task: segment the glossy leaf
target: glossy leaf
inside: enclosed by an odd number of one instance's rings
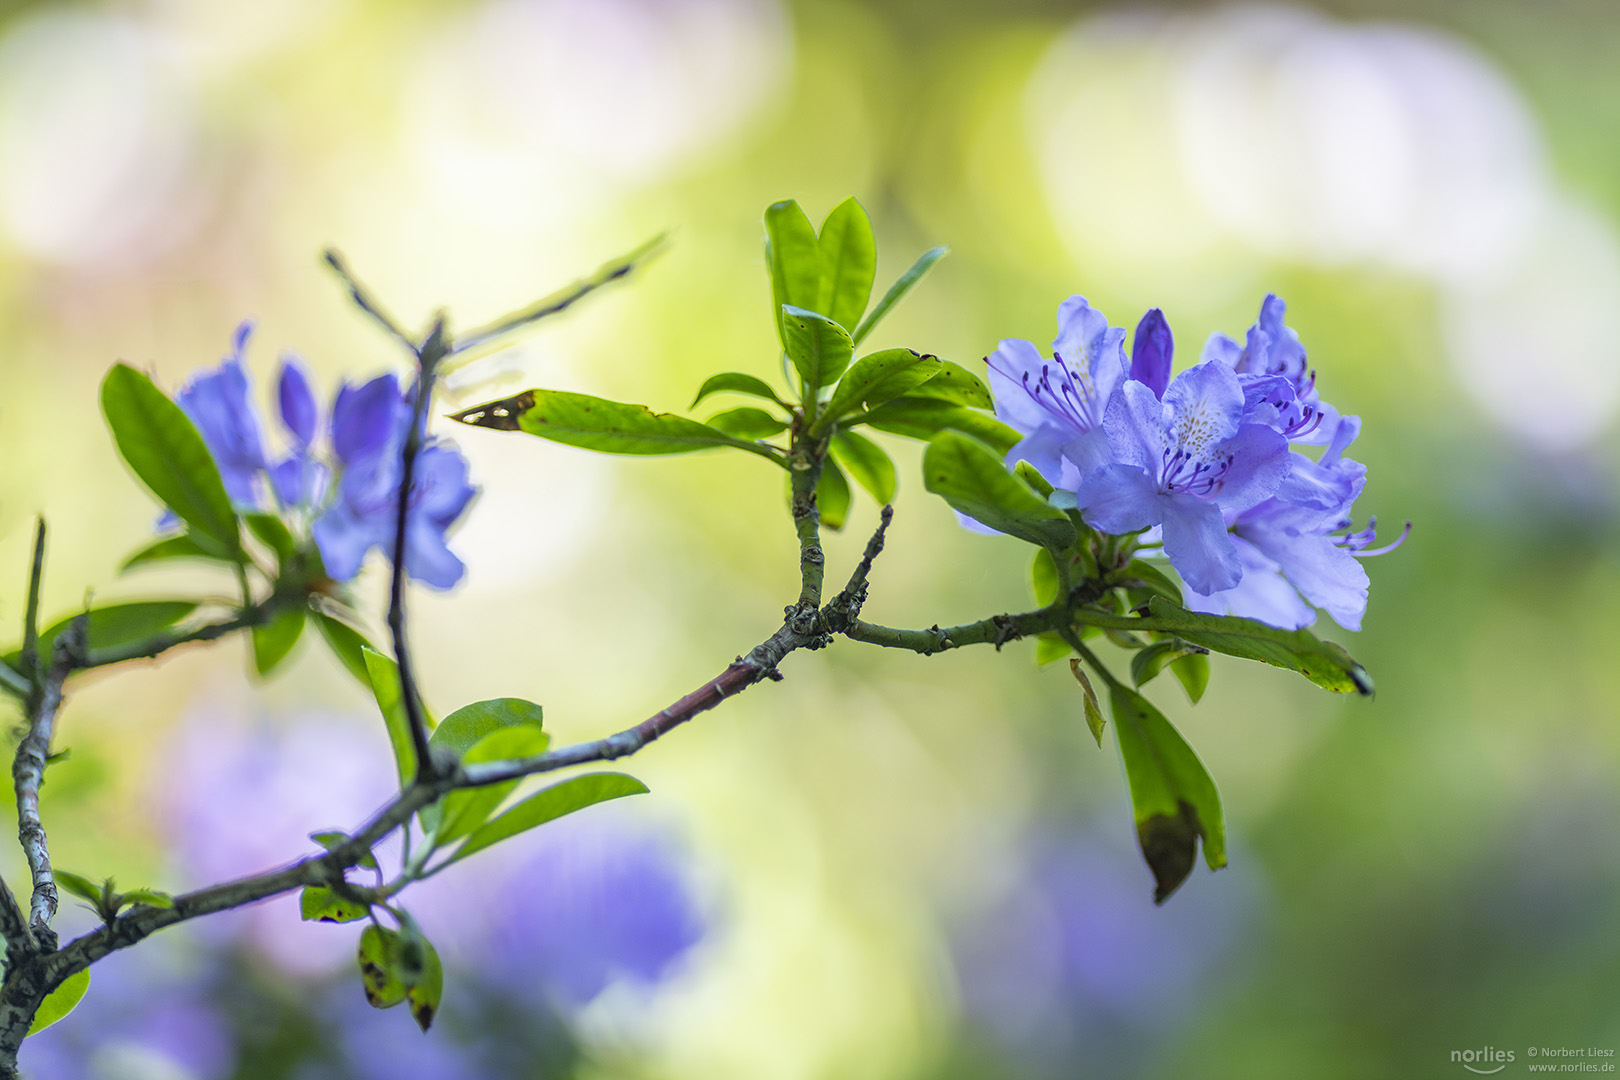
[[[1069,656],[1073,651],[1071,646],[1058,634],[1051,632],[1045,632],[1036,636],[1036,646],[1035,659],[1038,666],[1044,666]]]
[[[128,891],[122,895],[123,904],[134,905],[141,905],[166,909],[174,907],[174,898],[171,894],[157,890],[142,888]]]
[[[948,253],[948,247],[939,246],[924,252],[902,276],[894,282],[877,304],[871,310],[853,334],[853,340],[857,344],[864,340],[875,327],[899,301],[931,268],[941,258]]]
[[[1117,683],[1111,688],[1111,704],[1117,737],[1128,780],[1140,847],[1155,879],[1155,903],[1163,903],[1190,874],[1195,860],[1198,840],[1202,838],[1205,860],[1212,870],[1226,865],[1224,821],[1218,790],[1201,761],[1168,720],[1144,697]]]
[[[936,357],[922,355],[908,349],[891,349],[869,354],[856,361],[843,376],[818,421],[817,428],[823,430],[833,420],[859,408],[870,409],[914,390],[936,376],[941,369],[941,363]]]
[[[988,410],[992,409],[994,404],[992,396],[984,382],[967,369],[948,361],[941,361],[941,370],[931,379],[913,392],[915,396],[934,398],[966,406]]]
[[[1049,501],[1054,489],[1051,483],[1032,465],[1028,461],[1019,460],[1012,469],[1014,475],[1026,482],[1041,497]]]
[[[755,376],[736,372],[724,372],[710,377],[702,385],[692,403],[693,408],[712,394],[723,392],[741,393],[772,401],[786,408],[787,406],[767,383]]]
[[[144,642],[168,631],[196,610],[197,603],[189,601],[141,601],[91,608],[87,619],[86,644],[90,650],[105,650]],[[79,616],[75,614],[54,623],[40,633],[38,643],[39,656],[43,659],[51,656],[56,639],[70,627]],[[20,663],[20,648],[13,648],[2,659],[8,666],[17,667]]]
[[[876,246],[871,223],[863,207],[853,196],[842,201],[828,216],[823,225],[818,239],[823,273],[819,301],[810,307],[826,314],[850,331],[857,327],[870,299],[876,269]]]
[[[420,943],[422,958],[417,974],[407,984],[406,1001],[412,1017],[422,1032],[428,1032],[441,1006],[443,994],[443,967],[437,951],[426,938],[422,936]]]
[[[812,392],[837,381],[850,364],[854,348],[849,333],[840,325],[826,316],[800,307],[788,306],[783,309],[783,328],[786,351],[800,377]]]
[[[282,610],[270,621],[254,626],[252,630],[252,644],[256,671],[261,676],[267,676],[289,655],[301,636],[305,622],[305,608],[295,607]]]
[[[449,714],[434,730],[429,739],[430,746],[447,748],[461,757],[494,732],[513,727],[541,728],[543,724],[543,706],[517,697],[503,697],[476,702],[462,707]]]
[[[864,423],[882,431],[926,441],[942,430],[952,430],[973,436],[1000,454],[1006,454],[1023,439],[1014,429],[987,414],[937,399],[921,398],[907,395],[894,399],[865,413],[848,418],[850,425]]]
[[[58,887],[94,905],[99,905],[103,898],[103,888],[78,874],[59,869],[53,869],[53,876]]]
[[[368,1003],[379,1009],[390,1008],[404,1002],[407,988],[400,976],[399,935],[395,932],[371,924],[362,933],[358,948],[358,960],[364,992]]]
[[[1156,677],[1172,663],[1185,657],[1198,654],[1199,650],[1174,639],[1151,644],[1137,652],[1132,658],[1131,669],[1133,683],[1139,688]]]
[[[787,429],[788,423],[781,418],[756,407],[739,407],[716,414],[705,421],[708,425],[736,438],[747,440],[766,439]]]
[[[1102,738],[1106,723],[1101,713],[1098,698],[1091,682],[1084,670],[1080,658],[1070,659],[1071,672],[1082,688],[1083,696],[1083,710],[1086,723],[1100,749],[1102,745]]]
[[[840,431],[831,441],[830,452],[839,465],[865,489],[880,506],[893,502],[897,489],[896,467],[885,450],[873,441],[851,431]]]
[[[284,563],[294,555],[296,547],[294,538],[283,521],[274,515],[262,513],[252,513],[244,515],[243,519],[251,532],[275,554],[279,562]]]
[[[424,827],[433,831],[436,845],[441,846],[469,833],[484,823],[518,783],[514,781],[454,791],[422,815]],[[544,753],[550,739],[537,725],[525,724],[490,731],[460,755],[467,764],[523,758]]]
[[[1178,585],[1154,565],[1141,559],[1134,559],[1126,566],[1122,576],[1122,583],[1129,585],[1134,583],[1147,593],[1157,595],[1169,601],[1179,607],[1183,605],[1183,595]]]
[[[120,454],[134,473],[160,501],[196,531],[217,542],[226,553],[240,552],[238,522],[216,465],[195,425],[180,407],[153,384],[147,376],[124,364],[113,366],[101,386],[102,408]]]
[[[634,778],[622,773],[602,772],[575,777],[549,787],[522,801],[475,831],[455,853],[451,861],[457,861],[520,833],[601,802],[647,792],[646,786]]]
[[[783,318],[783,306],[812,308],[819,302],[823,277],[823,262],[819,241],[809,219],[794,200],[786,200],[772,205],[765,211],[766,253],[772,281],[773,314],[784,349],[787,350],[787,335]]]
[[[521,431],[557,442],[599,452],[632,455],[678,454],[722,446],[734,446],[763,454],[755,444],[735,438],[715,428],[675,414],[654,412],[644,406],[617,402],[585,394],[536,389],[499,401],[491,402],[454,414],[451,418],[470,425],[502,430]]]
[[[201,559],[235,565],[236,560],[220,551],[214,546],[205,546],[199,543],[191,533],[183,532],[176,535],[161,538],[131,554],[120,567],[120,573],[137,567],[177,559]]]
[[[1186,641],[1213,651],[1263,662],[1298,672],[1318,685],[1335,692],[1356,692],[1370,696],[1374,690],[1373,682],[1364,669],[1338,644],[1317,638],[1307,630],[1284,630],[1250,619],[1194,613],[1178,607],[1159,597],[1150,600],[1150,612],[1158,628],[1172,632]]]
[[[85,996],[90,983],[90,970],[86,968],[66,977],[57,988],[43,998],[26,1033],[32,1036],[50,1027],[63,1019],[75,1009]]]
[[[1196,705],[1201,699],[1207,687],[1210,676],[1210,667],[1208,655],[1202,652],[1191,652],[1172,661],[1169,665],[1171,671],[1181,683],[1191,702]]]
[[[315,921],[335,923],[351,922],[366,918],[369,912],[367,906],[339,896],[329,888],[318,886],[307,886],[302,892],[300,900],[301,920],[306,921]]]
[[[817,489],[817,505],[821,525],[833,531],[840,531],[846,523],[852,502],[852,494],[847,480],[834,460],[829,458],[824,461]]]
[[[402,697],[398,668],[396,662],[367,646],[362,650],[373,695],[383,716],[395,760],[400,783],[403,788],[415,778],[417,766],[416,754]],[[423,706],[424,718],[428,714]],[[427,723],[432,726],[431,717]]]
[[[357,630],[340,620],[320,612],[311,612],[316,624],[334,655],[355,678],[369,688],[371,684],[369,672],[365,658],[365,651],[371,647],[369,641]]]
[[[1057,599],[1060,583],[1056,562],[1051,552],[1043,547],[1036,551],[1031,568],[1031,579],[1033,595],[1036,603],[1042,606],[1050,605]]]
[[[924,456],[925,487],[944,498],[952,507],[991,528],[1035,544],[1063,550],[1076,540],[1076,529],[1067,515],[1046,503],[1026,483],[1007,472],[1000,458],[978,441],[948,430],[933,438]]]

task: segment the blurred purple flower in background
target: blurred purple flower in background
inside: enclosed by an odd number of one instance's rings
[[[956,923],[950,944],[964,1012],[972,1028],[989,1037],[1001,1056],[1018,1065],[1015,1075],[1034,1077],[1118,1077],[1136,1074],[1172,1043],[1175,1030],[1193,1017],[1217,970],[1223,982],[1236,979],[1236,958],[1254,951],[1250,936],[1260,902],[1256,883],[1239,869],[1219,890],[1201,890],[1166,908],[1142,905],[1134,853],[1122,845],[1073,835],[1068,825],[1031,839],[1022,874],[1005,884],[995,899]]]
[[[338,582],[354,579],[372,548],[380,548],[392,558],[397,526],[397,499],[402,477],[401,451],[411,416],[412,391],[403,390],[394,375],[384,375],[357,387],[344,383],[332,409],[329,428],[331,461],[323,461],[316,447],[320,415],[317,398],[297,357],[284,354],[277,386],[278,413],[291,443],[286,455],[271,465],[241,354],[253,325],[245,321],[237,331],[233,353],[216,370],[195,376],[178,395],[178,401],[200,430],[235,505],[243,510],[264,510],[260,474],[266,474],[280,510],[313,521],[310,531],[328,574]],[[418,454],[409,502],[405,564],[408,575],[437,588],[452,588],[465,574],[464,564],[450,551],[445,536],[477,493],[469,481],[466,461],[452,443],[429,436]]]
[[[241,356],[254,327],[252,321],[243,321],[235,332],[232,350],[217,370],[196,375],[177,395],[178,403],[196,425],[215,461],[232,502],[240,508],[259,509],[262,505],[258,479],[267,464],[257,411],[251,399],[251,386]]]

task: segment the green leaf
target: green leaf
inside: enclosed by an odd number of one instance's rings
[[[522,801],[475,831],[449,860],[455,862],[520,833],[598,803],[631,795],[646,793],[648,789],[639,780],[622,773],[602,772],[575,777],[549,787]]]
[[[500,430],[521,431],[557,442],[599,452],[634,455],[676,454],[723,446],[738,447],[770,456],[760,447],[693,420],[670,413],[655,413],[644,406],[617,402],[585,394],[536,389],[499,401],[487,403],[455,414],[450,418],[466,424]]]
[[[826,314],[848,330],[852,330],[857,326],[870,298],[876,267],[876,246],[871,223],[864,209],[854,197],[849,197],[834,208],[823,224],[818,240],[823,272],[818,302],[810,307]]]
[[[340,831],[325,831],[310,834],[310,838],[319,844],[329,852],[336,850],[351,839],[348,834]],[[359,860],[357,865],[371,869],[378,869],[378,864],[373,854],[368,851]]]
[[[169,630],[177,623],[194,612],[198,605],[191,601],[143,601],[109,605],[89,610],[86,647],[93,650],[105,650],[143,642]],[[56,640],[80,616],[76,614],[53,623],[39,635],[38,651],[42,659],[50,658]],[[13,648],[2,659],[8,666],[17,667],[20,663],[20,648]]]
[[[1087,725],[1100,749],[1102,745],[1102,738],[1106,723],[1101,713],[1098,699],[1092,684],[1085,672],[1079,658],[1072,658],[1070,662],[1071,672],[1082,687],[1084,714]]]
[[[692,408],[714,393],[727,392],[746,394],[773,401],[784,408],[789,408],[768,384],[755,376],[736,372],[727,372],[713,375],[703,383],[692,403]]]
[[[112,367],[102,384],[101,404],[119,452],[134,473],[156,497],[196,531],[217,542],[226,553],[237,554],[241,551],[238,523],[216,465],[195,425],[180,407],[155,386],[148,377],[123,363]]]
[[[998,457],[980,442],[948,430],[933,438],[924,456],[925,487],[944,498],[952,507],[991,528],[1035,544],[1062,550],[1076,541],[1076,529],[1066,514],[1044,502],[1026,483],[1009,473]]]
[[[822,430],[835,419],[859,408],[873,408],[925,384],[941,371],[941,363],[936,357],[921,355],[911,350],[897,348],[868,354],[855,362],[844,375],[818,421],[816,427]]]
[[[369,1004],[378,1009],[390,1008],[404,1002],[406,995],[406,987],[400,975],[399,936],[396,932],[370,924],[362,933],[358,949],[358,961],[365,995]]]
[[[1373,682],[1364,669],[1338,644],[1317,638],[1307,630],[1284,630],[1253,620],[1229,616],[1209,615],[1187,611],[1159,597],[1150,599],[1150,614],[1157,625],[1152,628],[1170,631],[1188,642],[1216,652],[1259,661],[1298,672],[1318,685],[1335,692],[1358,692],[1369,697],[1374,691]]]
[[[502,697],[471,703],[452,712],[435,729],[428,740],[431,746],[448,748],[460,758],[494,732],[513,727],[525,727],[539,729],[543,726],[543,706],[517,697]]]
[[[1058,633],[1044,632],[1036,636],[1036,650],[1035,657],[1037,665],[1044,666],[1070,655],[1073,649]]]
[[[938,246],[922,254],[915,262],[888,290],[876,306],[871,309],[854,333],[853,340],[857,344],[866,338],[871,331],[899,301],[928,271],[938,260],[948,253],[948,247]]]
[[[53,869],[53,876],[58,886],[70,893],[95,905],[99,905],[103,897],[102,886],[93,883],[88,879],[78,874],[59,869]]]
[[[369,641],[357,630],[345,623],[321,612],[312,612],[316,624],[335,656],[356,679],[369,688],[371,684],[369,672],[365,657],[365,651],[371,648]]]
[[[1052,484],[1032,465],[1028,461],[1020,460],[1015,465],[1012,470],[1015,475],[1026,482],[1040,496],[1044,499],[1049,499],[1054,490]]]
[[[1171,671],[1181,683],[1192,703],[1197,704],[1201,699],[1207,687],[1210,675],[1210,666],[1207,652],[1191,652],[1172,661],[1169,666]]]
[[[268,676],[289,654],[300,638],[305,624],[305,608],[294,607],[283,610],[268,622],[252,627],[252,643],[256,670],[261,677]]]
[[[407,713],[404,707],[397,665],[394,661],[368,646],[362,649],[372,691],[383,716],[395,758],[399,780],[402,787],[410,783],[416,775],[417,761]],[[423,706],[424,718],[428,714]]]
[[[42,1000],[28,1029],[27,1035],[32,1036],[62,1020],[75,1009],[87,992],[90,981],[90,970],[86,968],[64,978],[63,982]]]
[[[1196,754],[1164,716],[1142,696],[1118,683],[1111,688],[1111,703],[1117,737],[1128,780],[1140,847],[1156,882],[1154,901],[1162,904],[1191,873],[1196,854],[1196,841],[1202,837],[1206,863],[1214,870],[1226,865],[1223,811],[1216,786]]]
[[[849,365],[854,350],[849,333],[836,322],[813,311],[790,305],[783,309],[783,327],[786,351],[796,370],[812,393],[837,381]]]
[[[948,361],[942,361],[940,372],[913,392],[915,396],[935,398],[966,406],[988,410],[994,407],[993,398],[987,386],[975,375],[963,367]]]
[[[854,432],[841,431],[832,438],[830,449],[833,458],[881,505],[892,503],[897,490],[897,477],[895,467],[889,456],[878,444]]]
[[[739,407],[716,414],[705,421],[708,425],[736,438],[748,440],[766,439],[783,431],[789,426],[786,421],[761,409],[752,407]]]
[[[783,346],[787,350],[787,335],[783,318],[783,305],[812,309],[819,301],[823,276],[823,262],[819,241],[809,219],[794,200],[786,200],[771,205],[765,212],[766,256],[772,279],[773,315]]]
[[[164,537],[140,549],[128,557],[120,567],[120,573],[137,567],[167,560],[193,558],[235,564],[236,559],[220,552],[216,548],[202,544],[190,532]]]
[[[1007,453],[1023,439],[1022,434],[993,417],[966,407],[937,399],[903,396],[849,419],[850,426],[865,423],[879,430],[926,441],[942,430],[955,430],[975,437],[1001,454]]]
[[[279,562],[284,563],[292,557],[296,549],[294,538],[283,521],[275,516],[263,513],[248,513],[243,518],[251,532],[273,552]]]
[[[520,758],[543,752],[549,740],[542,732],[543,707],[520,698],[498,698],[469,704],[447,716],[430,737],[430,745],[447,748],[467,763]],[[454,839],[481,825],[517,783],[513,782],[454,792],[422,812],[424,828],[434,831],[438,845]]]
[[[141,905],[166,909],[174,907],[174,896],[166,892],[143,888],[131,890],[123,894],[122,900],[125,905]]]
[[[1156,677],[1170,664],[1185,657],[1198,654],[1200,650],[1178,640],[1156,642],[1142,649],[1133,656],[1131,666],[1133,683],[1139,688]]]
[[[414,976],[407,981],[406,999],[410,1013],[422,1032],[428,1031],[440,1008],[443,994],[443,967],[436,950],[429,941],[417,933],[422,958]]]
[[[1183,606],[1183,597],[1179,586],[1159,569],[1150,563],[1140,559],[1134,559],[1126,566],[1122,576],[1121,584],[1137,586],[1149,593],[1162,597],[1178,607]]]
[[[517,785],[517,780],[454,791],[422,814],[424,827],[434,832],[434,846],[443,846],[473,831],[483,824]],[[536,726],[518,726],[490,732],[461,756],[466,764],[518,759],[544,753],[550,738]]]
[[[302,892],[300,902],[301,920],[340,923],[357,921],[368,916],[369,908],[365,905],[338,896],[329,888],[318,886],[308,886]]]
[[[846,522],[852,503],[852,494],[847,480],[834,460],[829,457],[824,462],[817,488],[817,505],[821,525],[834,531],[840,531]]]
[[[1060,585],[1059,575],[1054,557],[1050,551],[1043,547],[1036,551],[1031,568],[1031,579],[1034,598],[1037,604],[1044,606],[1049,605],[1056,600]]]

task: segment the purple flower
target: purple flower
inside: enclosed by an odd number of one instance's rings
[[[253,324],[245,321],[237,331],[233,352],[216,371],[197,376],[179,395],[179,402],[199,428],[235,505],[245,509],[263,509],[261,474],[267,476],[280,508],[314,524],[309,528],[330,577],[343,582],[357,576],[370,549],[378,546],[392,557],[396,533],[403,444],[411,413],[411,399],[391,374],[356,387],[345,384],[338,393],[329,424],[331,464],[315,448],[322,412],[298,357],[284,353],[277,388],[278,412],[291,444],[285,457],[270,464],[241,354]],[[444,535],[465,510],[476,490],[469,483],[466,462],[451,444],[428,438],[417,457],[409,501],[405,565],[410,577],[441,589],[455,585],[465,573],[465,566],[449,549]]]
[[[1323,422],[1335,413],[1320,401],[1315,388],[1315,373],[1308,368],[1307,354],[1295,331],[1284,324],[1286,304],[1274,294],[1266,294],[1256,323],[1249,329],[1242,345],[1226,335],[1216,333],[1207,340],[1202,357],[1205,362],[1219,360],[1238,374],[1245,393],[1245,421],[1270,425],[1294,442],[1322,443],[1332,436],[1332,425]]]
[[[1123,345],[1125,329],[1110,327],[1106,318],[1080,296],[1072,296],[1060,306],[1052,359],[1043,357],[1032,343],[1021,339],[1005,339],[987,361],[998,418],[1026,436],[1008,455],[1009,464],[1026,459],[1058,487],[1071,490],[1091,471],[1109,462],[1108,447],[1101,430],[1104,409],[1126,372]]]
[[[1337,423],[1330,445],[1317,463],[1295,453],[1293,469],[1274,497],[1235,515],[1231,525],[1244,573],[1235,587],[1201,596],[1195,589],[1186,599],[1194,610],[1254,618],[1289,630],[1309,626],[1316,620],[1312,605],[1326,610],[1342,628],[1358,631],[1367,601],[1369,580],[1357,558],[1386,553],[1403,543],[1406,533],[1389,546],[1374,550],[1375,523],[1359,533],[1350,533],[1350,510],[1365,484],[1365,467],[1342,456],[1361,428],[1359,418],[1347,416]]]
[[[250,385],[242,360],[243,350],[253,328],[252,321],[243,321],[235,332],[232,351],[216,370],[198,375],[179,392],[178,403],[197,427],[215,461],[232,503],[242,508],[260,509],[261,503],[258,475],[267,467],[257,411],[250,397]]]
[[[1162,398],[1170,382],[1174,345],[1172,333],[1160,309],[1152,308],[1142,317],[1133,339],[1129,377],[1148,386],[1157,398]]]
[[[1090,473],[1078,487],[1075,500],[1087,523],[1104,532],[1119,535],[1162,525],[1165,554],[1192,589],[1206,594],[1234,587],[1242,575],[1242,566],[1226,527],[1225,513],[1243,511],[1271,497],[1288,473],[1291,458],[1285,437],[1267,425],[1244,422],[1245,402],[1238,375],[1219,361],[1205,362],[1177,376],[1160,401],[1146,383],[1128,379],[1116,392],[1107,407],[1103,425],[1114,461]]]
[[[391,374],[356,388],[344,385],[333,409],[331,440],[341,471],[331,503],[312,527],[329,574],[340,581],[355,577],[371,547],[380,547],[392,557],[397,533],[398,495],[402,477],[401,448],[411,420],[411,403]],[[464,574],[465,566],[449,549],[444,536],[477,492],[469,483],[466,462],[452,446],[430,439],[417,456],[407,512],[405,567],[411,577],[442,589],[455,585]]]

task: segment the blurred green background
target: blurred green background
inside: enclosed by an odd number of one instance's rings
[[[507,1071],[431,1061],[427,1045],[528,1046],[536,1021],[447,997],[444,1029],[423,1039],[398,1013],[374,1037],[423,1055],[408,1074],[684,1078],[1411,1077],[1463,1075],[1452,1050],[1543,1047],[1620,1048],[1620,663],[1616,410],[1620,399],[1620,15],[1597,0],[1241,7],[742,0],[294,0],[273,4],[132,0],[126,3],[0,3],[0,572],[0,619],[19,620],[33,515],[51,521],[46,613],[120,597],[229,594],[207,570],[116,571],[151,531],[156,509],[119,464],[95,404],[99,378],[119,358],[154,371],[170,390],[224,353],[240,318],[259,320],[249,362],[267,386],[279,349],[297,350],[327,387],[400,364],[317,262],[329,243],[413,326],[442,304],[465,327],[526,302],[668,227],[674,247],[635,278],[451,380],[448,405],[468,405],[537,384],[681,409],[713,370],[776,371],[759,217],[767,202],[794,196],[817,220],[846,194],[861,197],[880,235],[880,286],[936,242],[953,252],[873,338],[976,366],[1002,336],[1049,342],[1057,303],[1078,291],[1122,325],[1163,306],[1188,362],[1211,331],[1241,334],[1267,290],[1286,298],[1328,401],[1364,417],[1365,512],[1417,524],[1404,549],[1371,562],[1372,600],[1359,635],[1323,623],[1378,679],[1377,700],[1340,700],[1286,673],[1219,659],[1200,709],[1162,680],[1154,692],[1222,785],[1233,866],[1196,876],[1161,910],[1136,856],[1117,753],[1091,745],[1064,665],[1037,668],[1029,644],[927,659],[839,642],[630,762],[653,789],[634,821],[667,839],[706,932],[651,984],[559,1009],[568,1055],[513,1053]],[[658,710],[769,633],[798,586],[781,478],[746,455],[617,460],[499,433],[457,429],[483,495],[452,544],[471,568],[460,590],[415,599],[423,687],[439,710],[502,693],[542,701],[555,739],[593,738]],[[191,886],[171,805],[180,733],[247,724],[347,732],[387,753],[367,696],[311,644],[269,685],[252,685],[242,641],[84,680],[66,710],[44,806],[59,865],[174,890]],[[182,975],[226,951],[251,985],[212,1066],[113,1047],[142,1040],[77,1016],[80,1076],[223,1078],[362,1074],[306,1071],[330,1032],[262,1018],[299,1015],[301,985],[346,976],[350,939],[281,908],[279,933],[314,935],[296,963],[245,938],[181,931],[164,954]],[[888,625],[952,624],[1028,605],[1026,547],[964,532],[919,483],[916,445],[890,439],[903,471],[895,521],[865,615]],[[850,565],[877,513],[860,495],[848,534],[828,542],[835,575]],[[261,821],[267,808],[245,799],[214,811]],[[264,798],[331,798],[293,785]]]

